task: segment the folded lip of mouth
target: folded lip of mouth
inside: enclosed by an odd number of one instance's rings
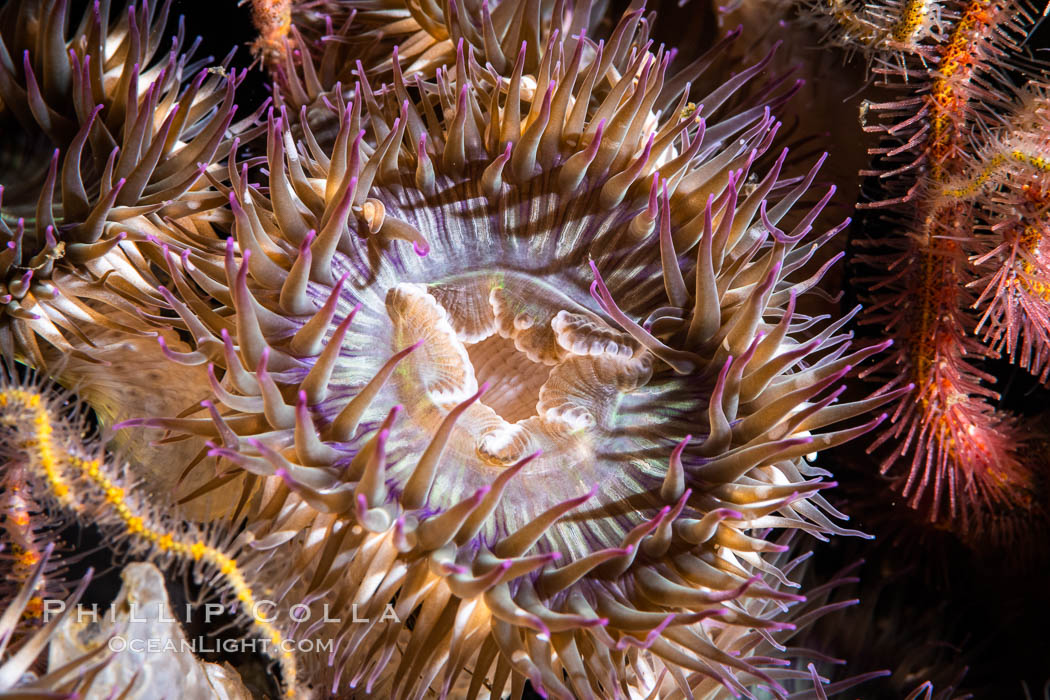
[[[621,395],[645,385],[651,376],[651,360],[632,338],[610,327],[601,318],[545,285],[523,277],[480,273],[441,285],[400,284],[390,290],[386,301],[399,346],[424,341],[407,363],[400,388],[409,411],[423,424],[436,423],[448,411],[486,387],[480,399],[466,410],[456,427],[470,433],[476,456],[491,466],[509,466],[539,448],[545,451],[585,439],[588,432],[604,428]]]

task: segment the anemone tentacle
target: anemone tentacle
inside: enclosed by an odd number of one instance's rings
[[[6,247],[0,258],[0,297],[5,305],[0,325],[0,342],[6,358],[21,358],[43,368],[52,349],[89,360],[93,349],[88,328],[133,334],[145,332],[136,310],[148,299],[154,309],[165,304],[151,292],[159,282],[150,269],[148,253],[139,246],[150,236],[166,237],[165,218],[178,219],[223,204],[203,176],[205,169],[225,158],[236,134],[252,137],[252,118],[234,123],[234,92],[244,73],[224,71],[231,58],[212,68],[182,52],[182,30],[164,53],[161,46],[170,3],[131,3],[111,20],[110,1],[97,3],[85,13],[74,33],[68,32],[70,3],[27,0],[6,4],[0,14],[0,123],[6,138],[0,159],[6,183],[0,189],[0,243]]]

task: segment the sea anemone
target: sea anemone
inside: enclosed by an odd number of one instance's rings
[[[247,123],[234,124],[234,89],[241,77],[225,73],[225,62],[208,70],[209,59],[194,64],[182,50],[182,33],[173,38],[170,50],[158,58],[170,3],[133,2],[111,22],[109,1],[95,2],[72,33],[69,29],[69,2],[8,2],[0,12],[0,125],[5,137],[0,150],[0,246],[0,343],[5,359],[19,358],[38,368],[47,365],[48,346],[67,356],[90,360],[94,329],[129,333],[142,332],[136,309],[149,307],[148,295],[157,282],[139,245],[148,235],[164,236],[163,220],[223,203],[201,187],[204,169],[223,158],[235,133],[250,134]],[[191,83],[183,75],[196,73]]]
[[[781,177],[787,152],[765,158],[779,128],[768,107],[785,98],[777,77],[760,86],[750,100],[730,101],[773,60],[771,54],[692,105],[688,85],[708,64],[706,57],[671,76],[672,52],[650,52],[640,11],[631,11],[603,42],[555,30],[545,45],[523,44],[508,75],[480,67],[462,42],[451,64],[410,90],[395,69],[392,84],[376,90],[360,75],[350,104],[334,93],[329,106],[340,127],[329,149],[286,113],[269,113],[264,188],[232,154],[227,173],[232,236],[210,221],[190,217],[159,246],[173,283],[157,288],[194,344],[192,352],[165,351],[176,362],[208,365],[213,396],[200,404],[209,417],[142,418],[122,424],[209,437],[220,470],[208,489],[244,485],[231,511],[247,520],[255,551],[238,558],[238,567],[282,593],[280,609],[306,606],[314,615],[287,635],[332,638],[333,652],[305,659],[310,678],[335,695],[356,687],[389,698],[448,692],[464,672],[471,677],[465,696],[521,694],[525,683],[557,697],[714,696],[721,692],[787,694],[780,680],[811,678],[776,659],[793,627],[785,610],[800,598],[773,556],[785,546],[764,539],[769,528],[850,535],[819,491],[829,485],[803,457],[849,440],[880,423],[882,416],[837,431],[818,431],[866,413],[910,388],[839,404],[837,382],[888,342],[849,352],[848,316],[826,324],[796,307],[833,261],[800,275],[814,253],[846,224],[809,236],[834,187],[801,214],[789,214],[813,183],[823,158],[801,177]],[[538,56],[534,79],[522,79],[531,52]]]
[[[427,91],[422,81],[433,81],[439,71],[454,81],[464,58],[472,63],[470,79],[491,88],[491,83],[507,79],[522,51],[522,89],[527,95],[535,86],[541,56],[552,35],[571,38],[594,30],[595,25],[604,25],[605,2],[587,1],[568,8],[548,0],[451,4],[389,2],[380,4],[351,1],[309,0],[291,3],[290,14],[294,21],[269,66],[274,78],[274,102],[309,123],[317,141],[329,148],[338,128],[325,104],[336,94],[353,101],[352,87],[405,82],[402,98]],[[650,25],[638,10],[633,30],[638,46],[645,44]],[[605,87],[600,81],[591,88],[600,94]],[[363,96],[370,107],[375,98],[366,92]]]
[[[452,2],[362,2],[358,0],[295,0],[290,3],[291,33],[297,40],[283,56],[286,62],[280,69],[291,70],[296,63],[313,58],[314,65],[304,66],[308,78],[319,80],[327,91],[338,81],[349,83],[353,77],[347,71],[360,62],[368,69],[371,80],[384,81],[391,78],[396,65],[407,75],[421,74],[426,78],[432,77],[437,69],[447,69],[455,60],[457,46],[463,42],[485,56],[486,61],[497,74],[508,75],[522,43],[527,43],[526,73],[533,73],[553,30],[569,37],[594,27],[606,15],[607,3],[602,0],[575,3],[573,7],[550,0],[528,0],[519,3],[506,0]],[[284,83],[282,93],[295,97],[295,84]],[[263,0],[254,6],[273,4]],[[308,44],[314,52],[304,50]]]

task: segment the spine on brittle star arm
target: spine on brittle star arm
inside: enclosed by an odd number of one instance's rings
[[[291,0],[251,0],[252,12],[252,21],[259,34],[252,46],[253,54],[261,57],[268,62],[272,62],[282,55],[285,43],[292,27],[292,19],[291,15],[292,5]]]
[[[10,559],[10,570],[0,585],[0,596],[6,596],[31,580],[44,556],[44,552],[56,539],[52,528],[38,518],[39,509],[27,487],[25,469],[19,465],[7,464],[0,476],[0,542],[2,542],[4,559]],[[23,614],[23,618],[38,620],[43,616],[43,599],[63,593],[64,583],[59,576],[52,578],[51,573],[62,565],[61,559],[56,556],[40,572],[31,597]]]
[[[890,34],[893,41],[901,45],[906,45],[914,41],[926,31],[934,13],[935,0],[904,0],[899,6],[897,20],[891,25]]]
[[[992,349],[1038,377],[1044,384],[1050,377],[1050,263],[1048,244],[1050,229],[1050,98],[1047,84],[1033,80],[1020,91],[1012,113],[999,130],[996,138],[982,151],[969,171],[946,185],[945,196],[963,196],[972,198],[980,222],[971,259],[977,278],[970,284],[981,291],[974,306],[981,314],[975,330]]]
[[[986,385],[995,380],[969,365],[969,357],[986,355],[988,351],[966,332],[967,321],[962,314],[972,301],[966,291],[967,259],[951,228],[953,222],[963,223],[962,207],[945,206],[938,213],[938,218],[930,224],[925,236],[908,237],[898,258],[898,283],[891,297],[872,308],[863,323],[882,325],[897,339],[895,353],[880,365],[884,368],[895,364],[904,379],[918,387],[915,394],[905,399],[894,416],[894,424],[875,442],[875,448],[887,441],[895,445],[880,466],[884,473],[905,461],[909,472],[902,491],[913,507],[927,508],[931,520],[969,516],[960,498],[971,499],[974,493],[985,502],[1008,501],[1005,491],[1020,482],[1019,463],[1011,451],[1013,426],[995,416],[991,402],[998,396]]]
[[[998,178],[1008,173],[1012,165],[1029,166],[1042,173],[1050,173],[1050,161],[1043,154],[1036,151],[1027,151],[1020,148],[1014,148],[993,153],[979,163],[968,176],[943,184],[942,195],[952,199],[966,199],[980,193],[982,189],[997,182]]]
[[[979,88],[985,73],[999,69],[997,63],[1009,48],[1009,35],[1003,30],[1009,26],[1017,9],[1012,2],[996,0],[970,0],[963,9],[944,43],[937,46],[938,67],[926,102],[929,110],[928,120],[930,132],[924,147],[929,164],[929,173],[934,190],[967,167],[973,129],[986,117],[979,111],[1001,98],[993,94],[983,100]]]
[[[906,52],[921,51],[924,40],[938,28],[941,22],[939,0],[890,0],[883,2],[859,2],[855,0],[810,0],[807,4],[811,14],[826,31],[826,39],[838,46],[851,50],[859,50],[871,57],[878,52]]]
[[[168,525],[147,507],[140,507],[134,493],[123,487],[114,467],[104,456],[97,456],[81,439],[79,430],[66,422],[60,409],[62,399],[43,394],[36,388],[7,384],[0,386],[0,424],[7,429],[0,437],[5,457],[22,461],[61,506],[78,513],[90,510],[94,520],[103,524],[112,524],[119,529],[120,535],[159,554],[178,561],[204,564],[215,570],[233,592],[250,623],[267,642],[267,652],[279,663],[286,697],[296,697],[296,661],[280,631],[257,612],[257,601],[250,585],[234,558],[183,527]]]

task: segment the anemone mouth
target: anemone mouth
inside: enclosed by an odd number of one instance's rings
[[[509,466],[538,451],[555,460],[572,451],[576,460],[594,458],[589,444],[597,434],[615,431],[617,408],[622,397],[648,383],[652,371],[651,360],[632,338],[620,332],[546,282],[516,272],[490,271],[461,275],[429,285],[402,283],[392,287],[387,296],[387,309],[394,326],[396,344],[418,346],[398,376],[398,392],[412,419],[426,430],[435,430],[447,413],[470,400],[455,429],[462,456],[470,454],[486,466]]]
[[[489,387],[481,402],[509,423],[518,423],[537,415],[541,391],[550,378],[551,368],[546,365],[534,362],[524,353],[518,350],[512,339],[496,334],[466,347],[478,383]]]

